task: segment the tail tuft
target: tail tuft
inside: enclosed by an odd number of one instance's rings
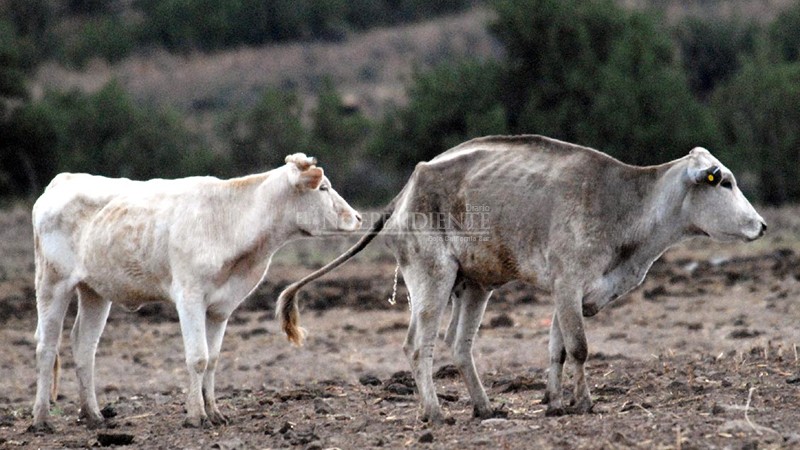
[[[57,400],[59,388],[60,374],[60,366],[61,368],[60,359],[58,353],[56,353],[53,370],[53,380],[50,393],[52,402],[55,403]]]
[[[298,326],[299,318],[299,312],[296,300],[296,296],[300,287],[293,283],[280,294],[277,304],[276,311],[276,318],[280,318],[281,322],[281,327],[286,334],[289,341],[295,345],[302,346],[307,333],[306,330]]]

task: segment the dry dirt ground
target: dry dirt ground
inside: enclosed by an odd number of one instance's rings
[[[514,284],[498,290],[490,303],[475,348],[477,364],[493,404],[507,413],[507,417],[482,421],[472,418],[466,388],[451,368],[448,351],[440,345],[437,354],[437,388],[451,423],[434,427],[419,421],[415,390],[401,346],[408,318],[402,279],[396,306],[389,305],[394,266],[380,246],[305,290],[303,323],[312,334],[304,348],[289,347],[272,317],[275,297],[282,287],[348,245],[341,241],[306,241],[281,251],[263,288],[236,313],[228,328],[216,382],[222,411],[232,419],[230,425],[203,429],[182,428],[185,374],[179,328],[170,307],[150,307],[133,314],[114,307],[97,354],[98,400],[110,418],[108,428],[90,430],[78,422],[76,382],[69,346],[70,315],[65,323],[61,396],[51,409],[57,431],[46,436],[27,432],[35,386],[34,345],[35,314],[28,210],[20,207],[0,215],[0,448],[79,448],[110,445],[144,448],[248,449],[253,448],[683,448],[800,448],[800,323],[800,220],[797,208],[763,211],[772,228],[768,238],[752,244],[717,245],[695,240],[672,249],[655,264],[642,287],[586,322],[591,346],[587,375],[595,402],[594,414],[545,418],[542,400],[546,375],[550,298]]]

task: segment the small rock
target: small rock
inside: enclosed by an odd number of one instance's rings
[[[322,415],[334,414],[334,410],[324,399],[318,398],[313,401],[313,404],[315,413]]]
[[[245,444],[241,439],[237,438],[216,442],[210,446],[212,449],[229,450],[237,450],[246,448]]]
[[[103,447],[114,446],[123,446],[132,444],[134,440],[134,435],[123,433],[98,433],[97,438],[98,443]]]
[[[387,386],[384,389],[389,392],[400,395],[410,395],[414,393],[414,389],[403,384],[399,383],[392,383]]]
[[[367,386],[374,386],[379,385],[382,383],[380,379],[376,376],[371,374],[366,374],[359,377],[359,380],[360,384]]]
[[[800,375],[795,375],[786,379],[786,383],[789,384],[796,384],[800,383]]]
[[[418,442],[423,443],[430,443],[434,442],[434,437],[432,432],[431,431],[427,431],[420,436]]]
[[[100,412],[102,416],[106,419],[112,418],[117,416],[117,412],[115,408],[110,404],[107,404],[102,408]]]
[[[458,370],[453,364],[448,364],[441,367],[434,373],[433,378],[436,379],[455,378],[460,376],[460,372]]]
[[[492,328],[513,327],[514,323],[513,319],[508,315],[504,313],[499,315],[492,318],[489,322],[489,327]]]
[[[323,444],[319,441],[314,441],[310,443],[305,447],[305,450],[322,450],[323,448]]]
[[[293,422],[286,421],[278,430],[277,433],[280,434],[285,434],[293,429],[294,429],[295,425]]]
[[[727,337],[731,339],[745,339],[759,336],[764,333],[757,330],[739,329],[730,333]]]

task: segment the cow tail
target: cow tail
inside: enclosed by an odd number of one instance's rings
[[[296,296],[300,289],[308,283],[328,273],[343,264],[366,247],[383,229],[386,222],[394,210],[388,209],[383,212],[370,229],[359,241],[344,253],[323,267],[290,285],[282,291],[278,299],[276,310],[276,318],[280,318],[282,328],[290,342],[298,346],[302,345],[307,331],[298,326],[299,318],[299,313]]]
[[[58,394],[60,378],[60,370],[61,366],[60,361],[60,357],[57,350],[54,362],[53,373],[53,380],[50,394],[52,402],[56,402]]]

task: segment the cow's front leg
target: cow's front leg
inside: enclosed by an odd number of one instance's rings
[[[575,366],[574,375],[574,403],[572,410],[579,414],[590,412],[593,407],[585,377],[584,365],[588,357],[588,346],[584,328],[581,300],[582,296],[570,289],[562,287],[556,290],[556,309],[564,350]]]
[[[213,317],[207,317],[206,326],[206,336],[209,353],[208,365],[203,380],[202,392],[204,401],[205,409],[209,419],[213,424],[218,425],[229,424],[228,418],[220,412],[215,400],[215,370],[219,361],[220,351],[227,322],[227,318],[222,319]]]
[[[206,325],[205,308],[202,304],[201,298],[186,297],[176,303],[183,339],[185,351],[185,360],[188,372],[189,382],[186,404],[187,416],[184,422],[184,426],[197,428],[207,424],[208,418],[205,411],[202,390],[202,384],[209,360],[206,336]]]
[[[543,402],[548,404],[546,415],[551,416],[564,415],[562,387],[561,380],[566,354],[558,318],[557,312],[554,312],[550,328],[549,347],[549,356],[550,364],[547,385],[545,395]]]

